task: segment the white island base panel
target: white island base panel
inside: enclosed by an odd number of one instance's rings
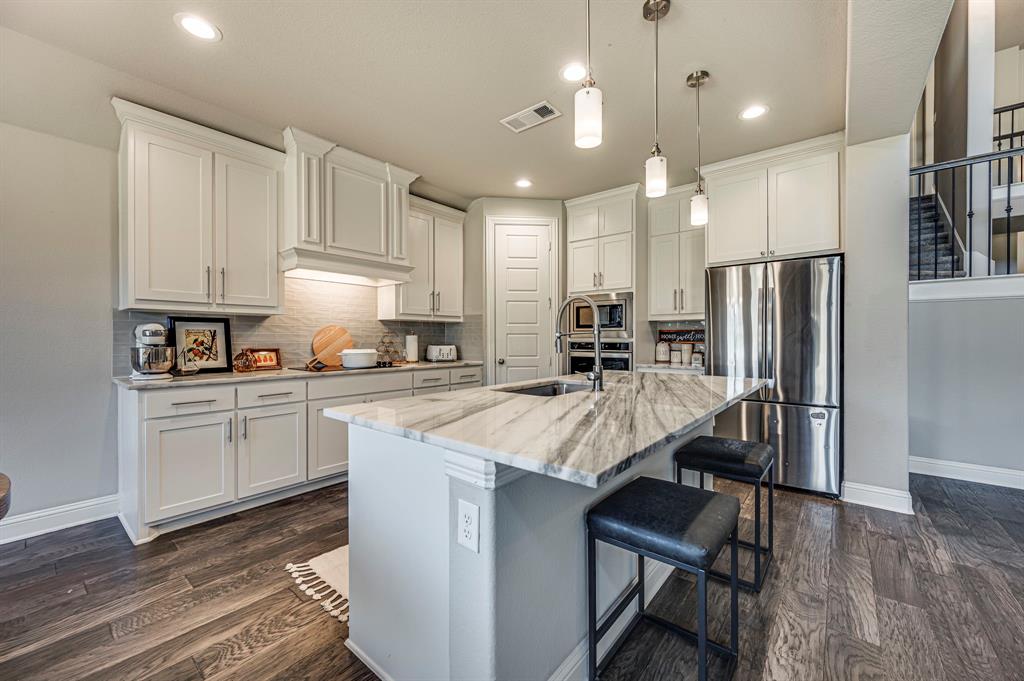
[[[431,445],[359,426],[350,427],[349,510],[350,564],[350,649],[384,680],[584,679],[586,667],[586,578],[585,513],[594,503],[639,475],[673,480],[671,452],[685,441],[712,433],[711,418],[596,489],[539,474],[530,473]],[[606,614],[636,580],[636,556],[615,547],[598,543],[598,609]],[[458,544],[458,511],[460,499],[479,507],[479,553]],[[670,566],[646,560],[648,603],[671,573]],[[627,608],[597,650],[601,658],[637,610]],[[696,474],[684,481],[696,484]]]

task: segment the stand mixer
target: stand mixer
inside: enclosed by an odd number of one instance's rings
[[[156,323],[137,324],[133,332],[136,345],[130,348],[130,360],[133,371],[130,377],[134,380],[167,380],[174,377],[168,372],[173,368],[175,358],[175,347],[167,344],[168,331],[162,324]]]

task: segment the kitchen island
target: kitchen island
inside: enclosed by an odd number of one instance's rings
[[[585,512],[594,503],[638,475],[672,479],[671,452],[678,444],[711,431],[712,417],[763,386],[761,379],[606,371],[604,392],[579,391],[545,396],[515,392],[552,383],[552,379],[331,408],[324,415],[349,423],[350,638],[346,644],[383,679],[517,679],[582,678],[586,655]],[[635,558],[615,547],[601,544],[598,551],[598,608],[606,613],[635,580]],[[672,570],[648,560],[649,598]],[[627,608],[598,651],[601,656],[635,611]],[[565,377],[561,383],[582,388],[587,382]]]

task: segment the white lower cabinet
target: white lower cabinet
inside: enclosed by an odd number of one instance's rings
[[[146,421],[144,426],[145,458],[145,520],[150,523],[234,501],[236,476],[234,412],[175,417]]]
[[[305,481],[307,476],[307,458],[306,453],[307,423],[305,403],[293,403],[283,405],[245,409],[238,412],[239,425],[238,450],[238,474],[237,481],[238,497],[243,498],[285,487]]]
[[[311,480],[345,472],[348,467],[348,424],[328,418],[324,415],[324,410],[329,407],[363,402],[363,396],[334,398],[311,401],[307,404],[308,415],[307,478]]]

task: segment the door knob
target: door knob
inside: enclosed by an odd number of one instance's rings
[[[500,358],[496,361],[498,361],[498,364],[502,365],[505,363],[505,359],[504,358]]]

